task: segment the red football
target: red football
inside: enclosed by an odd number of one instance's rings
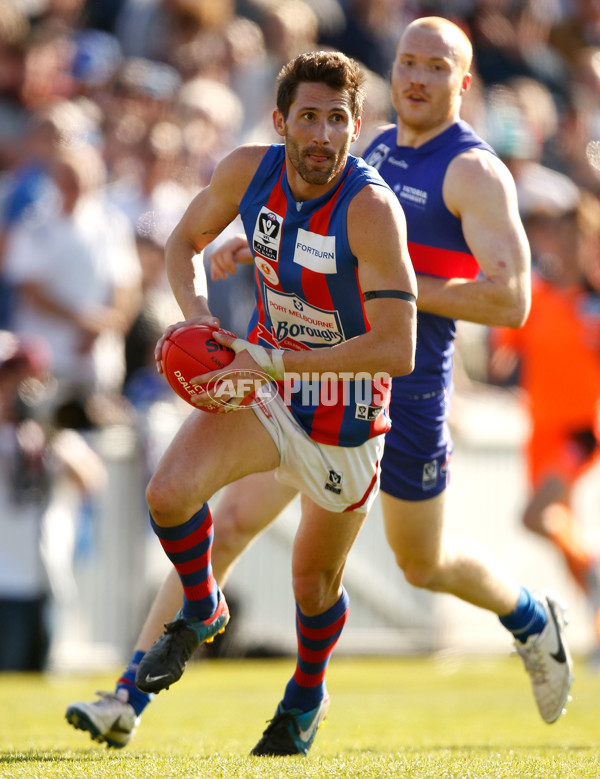
[[[224,368],[231,363],[235,356],[235,351],[218,343],[213,337],[214,328],[203,325],[190,325],[177,330],[163,342],[161,358],[163,373],[172,389],[184,400],[192,405],[191,398],[203,391],[201,386],[190,384],[191,379],[206,373]],[[213,410],[225,410],[221,407]]]

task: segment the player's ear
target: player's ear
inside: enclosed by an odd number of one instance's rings
[[[361,117],[358,117],[354,124],[354,129],[353,133],[351,137],[351,142],[353,142],[357,140],[360,134],[361,124]]]
[[[274,128],[278,135],[284,138],[285,134],[285,120],[281,112],[277,108],[273,112],[273,122]]]

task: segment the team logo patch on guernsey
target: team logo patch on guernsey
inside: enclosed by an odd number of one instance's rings
[[[277,273],[273,267],[265,260],[261,257],[255,257],[255,264],[258,269],[268,282],[274,285],[279,285],[279,279]]]
[[[335,236],[317,234],[298,228],[293,261],[298,264],[314,272],[331,274],[337,272],[335,244]]]
[[[342,489],[342,474],[331,469],[330,468],[328,475],[328,479],[324,486],[326,490],[328,490],[340,496]]]
[[[329,311],[312,306],[295,294],[285,293],[274,290],[264,285],[264,291],[263,296],[271,323],[273,336],[280,347],[293,349],[304,348],[308,349],[334,345],[345,340],[338,311]]]
[[[283,218],[266,207],[262,207],[258,215],[253,236],[253,249],[256,254],[268,260],[278,263],[281,237],[281,230]]]
[[[377,146],[369,155],[365,160],[367,164],[379,169],[380,165],[384,162],[388,155],[390,151],[390,149],[387,145],[382,143]]]
[[[375,420],[383,410],[383,406],[372,406],[362,403],[356,403],[355,418],[360,420],[369,421],[369,422]]]

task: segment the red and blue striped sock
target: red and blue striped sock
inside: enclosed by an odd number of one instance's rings
[[[342,593],[338,601],[324,613],[314,616],[305,616],[297,606],[296,626],[298,646],[297,666],[294,675],[287,685],[282,703],[284,709],[289,710],[295,708],[305,712],[317,707],[326,694],[325,676],[329,659],[347,621],[349,608],[349,599],[346,591],[342,587]]]
[[[184,592],[183,614],[185,618],[207,619],[215,612],[218,602],[218,589],[212,572],[211,555],[213,536],[213,523],[208,504],[205,505],[185,523],[174,527],[160,527],[150,517],[152,526],[167,556],[172,562],[180,577]]]
[[[139,716],[154,696],[150,693],[145,693],[138,689],[135,684],[135,677],[138,666],[145,653],[143,650],[136,650],[133,655],[127,668],[117,682],[116,687],[116,693],[121,689],[126,689],[128,696],[128,701],[132,706],[138,716]]]

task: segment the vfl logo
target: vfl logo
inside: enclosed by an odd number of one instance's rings
[[[328,481],[324,484],[325,489],[330,491],[340,496],[342,489],[342,474],[330,469],[328,473]]]
[[[281,237],[281,231],[283,218],[269,209],[263,206],[258,215],[252,240],[254,252],[264,258],[276,262],[278,262]]]
[[[355,418],[361,420],[370,422],[376,419],[383,410],[383,406],[372,406],[362,403],[356,403]]]
[[[438,464],[436,460],[424,464],[422,475],[422,489],[425,491],[433,489],[436,485],[438,476]]]
[[[275,239],[279,233],[280,228],[277,216],[273,212],[266,214],[261,213],[259,220],[262,233],[271,239]]]
[[[377,146],[369,155],[366,159],[365,162],[369,165],[373,166],[374,168],[379,169],[381,165],[386,159],[390,152],[390,148],[386,145],[382,143]]]

